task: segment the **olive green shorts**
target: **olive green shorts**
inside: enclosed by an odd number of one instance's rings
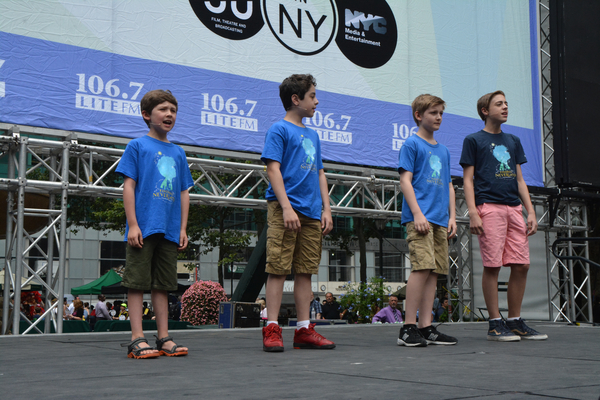
[[[435,224],[429,223],[430,228],[427,234],[419,234],[414,227],[414,222],[410,222],[406,224],[407,236],[412,271],[427,270],[429,269],[438,274],[447,275],[449,271],[448,244],[448,237],[447,228]]]
[[[307,217],[300,213],[296,212],[300,220],[301,226],[301,232],[295,232],[284,227],[283,216],[283,211],[278,201],[268,201],[268,207],[267,256],[266,273],[278,275],[287,275],[291,273],[293,267],[295,273],[317,274],[321,258],[322,238],[321,221]]]
[[[153,234],[143,239],[143,248],[136,248],[127,244],[126,251],[126,264],[121,285],[132,289],[145,290],[155,289],[160,290],[172,291],[177,289],[177,263],[178,245],[175,243],[164,238],[164,234]]]

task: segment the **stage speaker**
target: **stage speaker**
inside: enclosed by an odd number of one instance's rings
[[[598,165],[600,158],[596,152],[600,147],[600,124],[597,124],[596,117],[600,117],[600,110],[598,100],[600,96],[600,22],[600,1],[580,0],[550,0],[550,9],[551,72],[555,169],[557,185],[565,187],[577,186],[582,187],[600,188],[600,169]]]

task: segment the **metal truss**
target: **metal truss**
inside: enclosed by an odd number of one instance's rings
[[[549,300],[549,319],[555,321],[561,320],[570,322],[577,321],[593,322],[589,265],[577,260],[562,261],[554,257],[551,250],[552,245],[550,229],[545,231],[546,240]],[[550,188],[557,188],[555,171],[553,134],[551,82],[550,21],[550,0],[538,0],[540,83],[541,96],[540,100],[543,141],[545,187]],[[571,238],[574,234],[586,236],[589,229],[586,204],[576,199],[561,198],[560,191],[558,196],[550,196],[549,207],[545,207],[541,220],[556,232],[558,236]],[[560,256],[580,256],[588,258],[589,251],[588,242],[584,241],[578,244],[570,242],[560,246]]]
[[[12,313],[12,332],[18,333],[20,319],[28,322],[26,333],[32,330],[50,332],[52,323],[57,332],[62,332],[62,318],[54,318],[61,304],[51,304],[51,298],[64,298],[65,252],[67,217],[67,200],[69,196],[121,198],[123,184],[115,183],[113,174],[124,150],[108,146],[126,143],[99,135],[91,135],[22,126],[0,124],[0,129],[9,133],[0,137],[0,157],[8,160],[8,177],[0,180],[0,190],[8,192],[7,223],[6,267],[4,293],[6,299],[10,298],[13,287],[14,310],[20,310],[21,288],[30,283],[42,285],[47,299],[45,310],[43,327],[41,318],[35,322],[29,321],[23,313]],[[209,157],[216,150],[186,147],[187,155],[196,153],[197,157],[188,156],[187,160],[194,177],[194,189],[189,197],[192,204],[265,209],[264,191],[269,183],[265,166],[258,163],[258,157],[254,156],[255,163],[216,160]],[[341,166],[340,171],[326,173],[331,193],[331,208],[334,215],[359,216],[384,219],[401,218],[399,207],[400,187],[395,172]],[[49,199],[47,208],[29,208],[25,206],[28,194],[47,194]],[[26,218],[45,218],[48,224],[34,235],[25,229]],[[32,248],[37,249],[45,260],[39,269],[33,270],[26,261]],[[6,333],[9,325],[10,301],[4,303],[3,324]],[[58,249],[59,264],[56,274],[48,273],[57,255],[52,253],[55,242]],[[222,157],[241,159],[248,158],[246,154],[222,152]],[[42,238],[47,238],[49,251],[45,253],[38,245]],[[325,164],[326,170],[338,170],[337,166]],[[80,135],[91,145],[79,142]],[[22,276],[28,276],[27,281],[20,285]]]
[[[456,238],[452,240],[449,246],[449,273],[447,276],[447,288],[453,295],[457,295],[459,304],[453,311],[452,320],[458,319],[458,321],[473,321],[476,317],[474,310],[473,262],[472,249],[472,236],[469,229],[468,208],[462,191],[457,191],[456,198],[457,232]]]

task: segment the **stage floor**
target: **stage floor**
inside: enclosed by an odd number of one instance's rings
[[[128,341],[130,334],[125,332],[12,336],[0,336],[0,399],[93,399],[97,398],[128,399],[407,399],[474,399],[497,400],[520,399],[598,399],[600,395],[600,327],[578,326],[546,322],[528,322],[530,326],[550,336],[547,341],[525,341],[509,343],[490,342],[486,340],[487,323],[464,323],[444,324],[439,330],[460,339],[456,346],[429,346],[425,348],[408,348],[395,344],[400,325],[356,325],[318,326],[317,330],[338,345],[335,350],[296,350],[292,348],[293,328],[284,328],[283,335],[286,348],[284,353],[267,353],[262,351],[261,331],[256,328],[220,330],[183,330],[171,332],[178,343],[190,347],[188,357],[141,360],[129,359],[120,344]],[[150,338],[156,332],[146,332]]]

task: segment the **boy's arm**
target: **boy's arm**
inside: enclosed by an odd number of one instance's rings
[[[538,224],[535,212],[535,209],[532,204],[527,186],[522,175],[521,166],[519,163],[516,167],[517,172],[517,176],[518,188],[519,196],[527,212],[527,229],[528,227],[527,236],[535,234],[537,232]]]
[[[182,250],[186,248],[188,244],[188,238],[186,233],[189,211],[189,190],[185,190],[180,193],[181,201],[181,221],[180,234],[179,245],[178,250]]]
[[[470,165],[465,165],[467,166],[463,166],[463,186],[464,194],[468,209],[470,220],[470,230],[472,234],[479,235],[483,233],[483,229],[482,222],[477,210],[475,198],[473,177],[474,175],[474,166]]]
[[[456,216],[455,199],[455,192],[451,181],[449,184],[449,210],[448,233],[448,239],[451,239],[455,237],[457,232]]]
[[[280,169],[280,163],[270,159],[267,163],[267,173],[275,195],[282,208],[283,212],[284,227],[293,231],[300,232],[301,226],[299,219],[296,213],[293,209],[290,203],[286,193],[282,175]]]
[[[425,234],[429,231],[429,224],[426,218],[422,212],[418,204],[412,183],[412,179],[413,175],[412,172],[404,170],[400,175],[400,183],[402,192],[413,215],[415,228],[418,233]]]
[[[324,169],[319,169],[319,183],[321,195],[323,206],[323,210],[321,220],[321,224],[323,231],[323,235],[327,235],[332,229],[333,225],[330,205],[330,201],[328,193],[328,187],[327,180],[324,173]]]
[[[127,241],[130,246],[138,248],[142,248],[143,244],[143,236],[137,222],[135,207],[135,193],[136,181],[128,177],[124,177],[123,200],[126,217],[129,228]]]

